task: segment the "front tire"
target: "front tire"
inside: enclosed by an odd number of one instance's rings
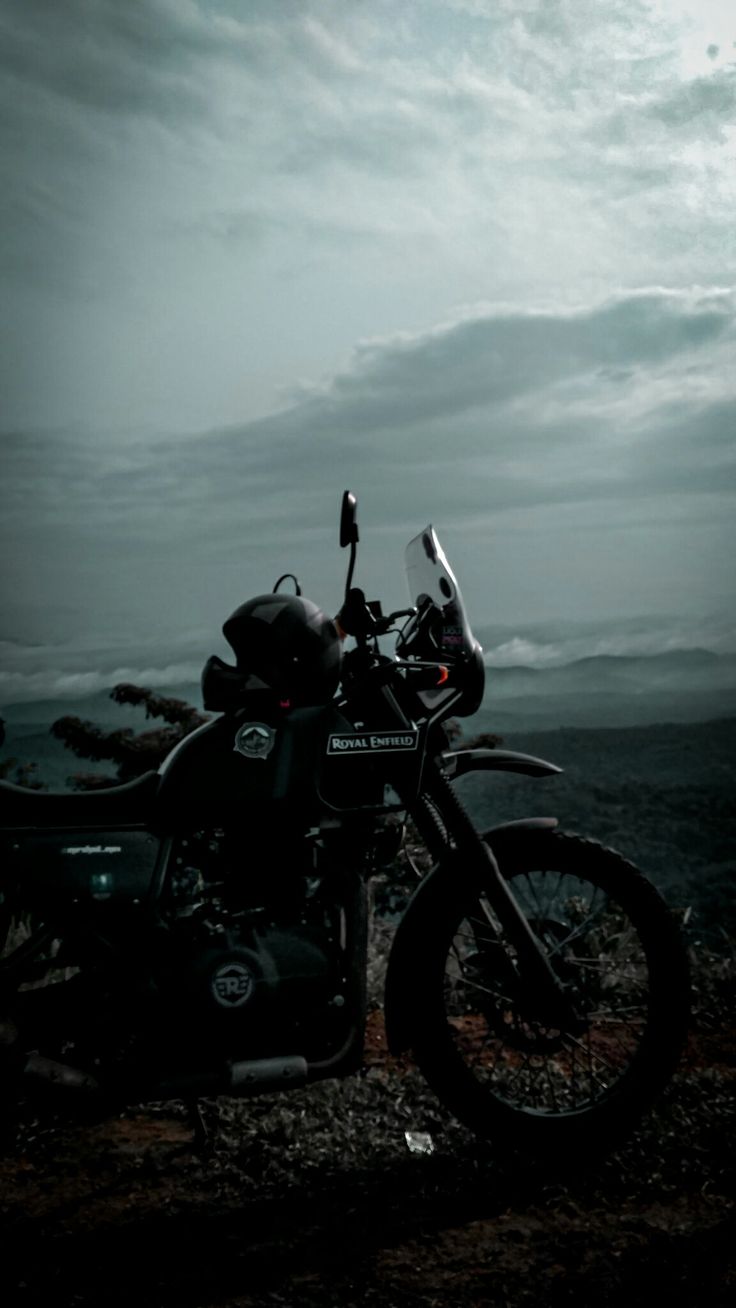
[[[471,1130],[510,1149],[575,1157],[576,1152],[610,1147],[637,1120],[668,1081],[677,1065],[687,1030],[689,987],[686,955],[675,922],[655,888],[626,859],[599,844],[555,831],[520,831],[486,835],[500,867],[559,979],[565,984],[582,1024],[574,1031],[547,1027],[535,1017],[533,996],[526,992],[493,910],[484,896],[469,903],[467,890],[449,885],[443,911],[436,914],[423,943],[423,1011],[412,1042],[417,1063],[442,1102]]]

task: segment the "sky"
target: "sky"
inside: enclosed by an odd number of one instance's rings
[[[0,0],[0,271],[3,310],[0,349],[3,598],[0,637],[14,676],[24,659],[71,669],[99,659],[175,660],[224,651],[218,629],[232,607],[288,569],[298,572],[305,592],[333,612],[339,605],[345,562],[336,545],[340,496],[347,485],[358,495],[361,536],[357,581],[394,608],[405,603],[401,561],[406,540],[432,520],[460,578],[471,615],[484,628],[674,615],[684,628],[734,619],[734,446],[736,399],[736,9],[726,0],[192,0]]]

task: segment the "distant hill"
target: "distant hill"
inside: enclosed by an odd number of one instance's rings
[[[550,730],[564,726],[588,728],[635,727],[661,723],[694,723],[736,715],[736,689],[708,692],[671,693],[650,691],[634,694],[595,691],[586,693],[507,695],[494,693],[493,684],[486,695],[483,707],[476,716],[477,731],[492,731]]]
[[[615,691],[642,693],[646,690],[710,691],[723,688],[736,688],[736,655],[715,653],[700,649],[669,651],[661,654],[641,656],[619,656],[609,655],[591,656],[558,666],[534,667],[523,665],[492,667],[487,668],[488,688],[505,695],[523,694],[580,693]]]
[[[498,728],[549,728],[557,726],[634,726],[657,722],[694,722],[736,713],[736,655],[700,650],[673,650],[661,654],[642,656],[589,656],[561,666],[544,667],[512,666],[487,668],[486,694],[480,716]]]

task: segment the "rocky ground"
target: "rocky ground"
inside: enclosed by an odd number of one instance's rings
[[[28,1116],[13,1147],[0,1162],[2,1304],[185,1306],[193,1308],[318,1307],[327,1305],[472,1306],[650,1304],[657,1301],[715,1308],[736,1302],[736,1157],[732,1118],[736,1067],[733,959],[709,957],[696,960],[695,1020],[682,1070],[654,1113],[619,1152],[586,1171],[581,1158],[568,1176],[521,1171],[501,1162],[444,1114],[416,1072],[386,1055],[380,1010],[371,1014],[365,1071],[357,1077],[270,1099],[206,1102],[202,1108],[211,1133],[208,1148],[196,1148],[185,1106],[174,1103],[139,1109],[94,1125],[43,1125]],[[432,1152],[411,1152],[405,1132],[430,1135]]]

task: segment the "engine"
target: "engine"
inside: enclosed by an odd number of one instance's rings
[[[180,841],[174,852],[162,905],[164,926],[152,964],[159,1008],[157,1025],[165,1043],[200,1062],[203,1057],[248,1058],[297,1053],[311,1060],[326,1057],[343,1042],[348,1024],[356,1019],[353,977],[358,963],[364,969],[364,941],[353,919],[363,882],[357,868],[346,874],[317,838],[298,842],[257,840],[216,830],[196,833]]]

